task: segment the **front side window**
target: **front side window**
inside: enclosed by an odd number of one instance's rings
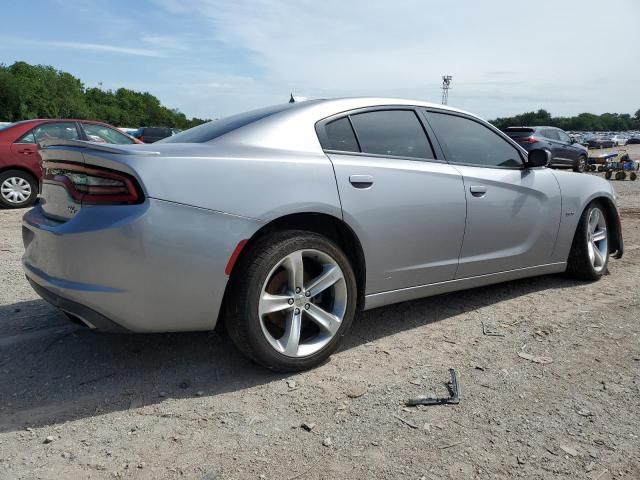
[[[350,116],[362,152],[372,154],[429,159],[435,158],[424,129],[414,111],[410,110],[385,110],[383,111],[375,111],[356,114]]]
[[[71,122],[51,122],[42,124],[34,129],[33,131],[35,139],[38,143],[43,141],[54,140],[78,140],[79,138],[75,123]]]
[[[135,142],[125,135],[115,130],[105,126],[96,124],[82,123],[82,126],[89,141],[100,143],[119,144],[132,144]]]
[[[565,132],[558,130],[557,133],[559,136],[560,141],[567,143],[570,143],[571,139]]]
[[[440,144],[444,144],[448,162],[487,167],[522,167],[523,163],[519,151],[512,145],[484,125],[470,119],[454,115],[439,113],[429,113],[429,122],[434,131]]]
[[[325,127],[325,131],[328,142],[326,148],[330,150],[353,152],[359,152],[359,147],[354,133],[349,120],[346,116],[342,118],[328,123]]]

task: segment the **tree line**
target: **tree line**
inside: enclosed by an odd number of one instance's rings
[[[0,64],[0,121],[16,121],[35,118],[74,118],[98,120],[118,126],[162,126],[185,129],[209,121],[201,118],[188,118],[180,111],[162,106],[158,98],[147,92],[139,92],[123,88],[114,91],[85,87],[81,80],[66,72],[60,71],[50,66],[32,65],[25,62],[16,62],[9,66]],[[536,112],[529,112],[511,117],[500,117],[490,122],[501,130],[509,126],[538,125],[554,126],[566,130],[591,131],[613,131],[640,130],[640,108],[633,116],[629,114],[607,113],[599,115],[584,113],[571,117],[553,117],[547,110],[541,109]]]
[[[541,109],[536,112],[529,112],[511,117],[504,117],[498,118],[490,122],[495,126],[501,130],[511,126],[552,126],[571,131],[617,131],[640,130],[640,109],[635,112],[634,117],[629,114],[607,113],[597,115],[590,113],[582,113],[576,116],[570,117],[553,117],[547,110]]]
[[[209,120],[197,118],[188,118],[180,111],[163,106],[158,98],[147,92],[139,92],[123,88],[114,91],[97,88],[87,88],[80,80],[69,73],[57,70],[51,66],[31,65],[25,62],[16,62],[8,66],[0,64],[0,121],[17,121],[36,118],[72,118],[98,120],[117,126],[135,127],[144,126],[161,126],[184,129],[198,125]]]

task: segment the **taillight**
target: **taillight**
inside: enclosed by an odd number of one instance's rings
[[[534,136],[530,136],[520,141],[523,143],[533,144],[538,142],[539,140]]]
[[[135,180],[126,174],[116,171],[93,166],[89,167],[77,164],[58,162],[43,162],[44,171],[43,182],[60,184],[64,186],[75,201],[84,204],[134,204],[141,202],[142,196]]]

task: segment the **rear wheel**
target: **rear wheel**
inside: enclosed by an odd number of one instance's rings
[[[0,205],[6,208],[22,208],[30,206],[35,202],[38,192],[38,184],[36,179],[31,174],[18,170],[11,170],[0,173]]]
[[[637,179],[637,175],[636,172],[631,172],[629,177],[631,181],[635,181]]]
[[[598,280],[606,272],[609,256],[607,222],[605,211],[598,202],[591,202],[583,212],[574,237],[568,261],[567,273],[576,278],[583,280]]]
[[[335,351],[352,323],[356,311],[357,289],[354,272],[344,253],[332,241],[315,233],[303,231],[290,231],[271,234],[259,240],[237,266],[238,274],[234,276],[225,312],[225,324],[230,336],[238,348],[246,355],[267,368],[280,371],[300,371],[320,365]]]
[[[612,172],[610,170],[606,170],[605,174],[605,178],[607,179],[611,179],[612,176]]]
[[[587,160],[586,156],[582,155],[581,155],[576,162],[573,167],[574,172],[580,172],[580,173],[584,172],[587,164]]]

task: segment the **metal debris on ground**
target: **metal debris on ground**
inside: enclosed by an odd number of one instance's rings
[[[544,364],[548,364],[553,362],[553,359],[551,357],[541,356],[532,355],[525,352],[518,352],[518,356],[522,358],[530,361],[535,363]]]
[[[460,400],[460,393],[456,373],[454,369],[449,369],[451,379],[446,385],[450,395],[447,397],[428,397],[424,396],[410,399],[405,402],[407,406],[428,405],[458,404]]]
[[[481,321],[483,334],[487,336],[498,336],[503,337],[506,335],[503,333],[499,332],[495,326],[487,324],[484,323],[486,322],[482,322]]]

